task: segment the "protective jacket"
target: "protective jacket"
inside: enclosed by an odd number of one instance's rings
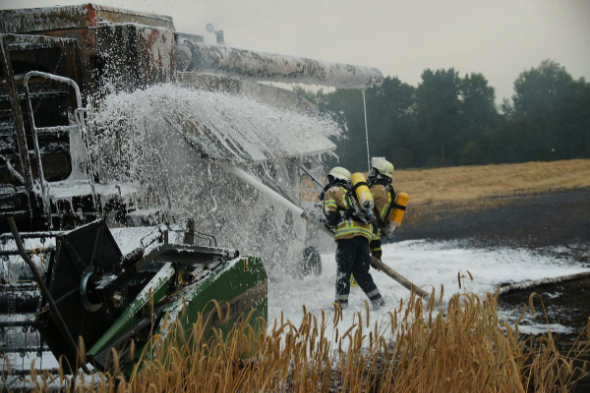
[[[394,204],[396,195],[394,190],[391,184],[373,183],[369,185],[375,203],[374,214],[375,219],[373,223],[373,231],[370,248],[372,253],[381,253],[381,240],[383,232],[389,223],[390,214]]]
[[[378,225],[378,229],[380,230],[385,228],[389,222],[389,217],[395,201],[396,194],[390,183],[386,185],[379,183],[370,185],[370,190],[373,195],[375,204],[374,213]]]
[[[351,239],[358,236],[363,236],[370,242],[373,236],[371,223],[364,223],[355,219],[352,215],[354,211],[353,205],[351,200],[352,196],[347,189],[341,186],[334,186],[326,191],[323,202],[323,211],[330,227],[335,227],[335,240],[347,239]]]

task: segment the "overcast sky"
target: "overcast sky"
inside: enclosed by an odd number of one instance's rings
[[[97,3],[173,16],[178,31],[205,35],[206,42],[213,42],[215,37],[205,32],[205,25],[212,22],[217,29],[224,30],[227,45],[239,47],[377,67],[386,75],[397,76],[404,82],[417,85],[424,68],[455,68],[462,75],[469,72],[482,72],[496,89],[497,101],[513,95],[513,82],[520,72],[537,65],[547,57],[557,61],[576,78],[583,77],[590,80],[590,0],[379,0],[300,0],[294,1],[272,0],[100,0]],[[42,7],[55,5],[80,4],[80,1],[61,0],[54,2],[43,0],[0,0],[0,8]]]

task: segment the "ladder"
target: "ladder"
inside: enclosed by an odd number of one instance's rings
[[[8,94],[0,96],[0,103],[4,103],[0,111],[0,165],[8,169],[3,181],[0,181],[0,218],[11,216],[33,219],[42,215],[51,227],[51,202],[49,196],[49,184],[46,179],[43,161],[44,150],[50,154],[69,154],[72,162],[72,172],[79,170],[71,153],[73,140],[78,141],[76,149],[82,149],[81,156],[91,158],[82,160],[83,171],[89,178],[92,191],[92,201],[96,208],[97,200],[92,163],[91,137],[86,124],[86,109],[83,105],[79,86],[73,79],[40,71],[30,71],[23,75],[14,75],[11,53],[11,47],[17,46],[18,50],[36,48],[28,47],[39,43],[30,42],[13,44],[19,37],[12,35],[0,35],[0,60]],[[70,94],[70,90],[74,91],[73,112],[74,124],[62,125],[55,125],[55,119],[61,115],[47,116],[46,110],[41,121],[43,127],[39,125],[33,100],[60,98],[62,102]],[[32,78],[48,80],[58,86],[48,91],[36,91],[31,88],[30,82]],[[69,140],[69,149],[59,143],[45,143],[44,148],[39,142],[40,135],[50,141]],[[22,89],[18,90],[16,80],[22,81]],[[12,180],[6,183],[6,175],[10,175]],[[17,203],[25,199],[26,203]],[[37,208],[41,205],[41,211]]]

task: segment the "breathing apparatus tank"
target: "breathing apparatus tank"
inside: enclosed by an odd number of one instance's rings
[[[374,201],[373,196],[367,185],[365,177],[362,173],[354,173],[351,177],[351,181],[353,185],[353,188],[361,209],[367,214],[371,216],[374,205]]]
[[[401,192],[397,194],[395,201],[390,217],[390,222],[387,229],[388,234],[392,233],[401,226],[401,223],[403,219],[409,198],[408,194]]]

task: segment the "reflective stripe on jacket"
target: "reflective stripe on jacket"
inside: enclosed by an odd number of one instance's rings
[[[335,234],[335,240],[346,239],[350,239],[359,236],[363,236],[370,242],[372,238],[372,225],[363,223],[350,218],[346,220],[342,214],[353,207],[346,196],[347,192],[347,189],[343,187],[336,187],[336,186],[329,189],[324,196],[323,207],[323,213],[328,219],[329,223],[334,219],[334,215],[338,215]]]

